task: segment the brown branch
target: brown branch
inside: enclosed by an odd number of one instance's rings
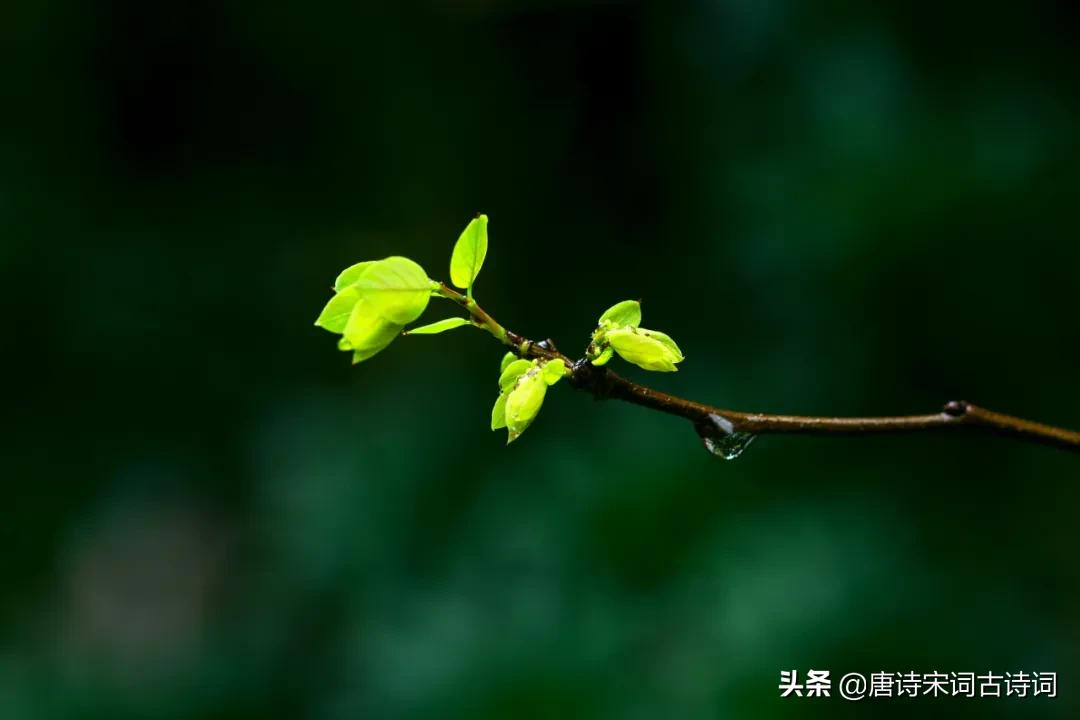
[[[962,428],[986,430],[1080,453],[1080,432],[1073,431],[991,411],[963,401],[950,401],[937,413],[920,415],[865,417],[835,417],[801,416],[743,412],[720,408],[671,395],[629,381],[605,367],[596,367],[584,358],[576,361],[559,352],[550,340],[535,342],[505,329],[473,301],[442,284],[440,294],[469,310],[475,324],[487,330],[522,358],[562,359],[570,370],[569,381],[573,387],[590,393],[598,399],[613,398],[690,420],[702,437],[734,432],[754,434],[856,434],[913,432]]]
[[[983,429],[1080,453],[1080,432],[1073,431],[991,411],[963,401],[949,401],[939,413],[919,415],[868,417],[834,417],[800,416],[744,412],[715,407],[661,392],[632,382],[605,368],[596,368],[586,362],[580,361],[574,365],[570,380],[575,387],[590,392],[598,398],[614,398],[690,420],[701,434],[715,433],[716,417],[730,425],[730,431],[756,434],[856,434],[909,432],[964,428]]]

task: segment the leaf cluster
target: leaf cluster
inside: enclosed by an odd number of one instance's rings
[[[538,416],[549,388],[572,372],[562,358],[530,356],[528,340],[516,347],[511,335],[489,317],[473,299],[473,287],[488,253],[488,216],[480,214],[470,222],[459,237],[452,251],[449,269],[451,284],[465,291],[465,296],[430,278],[421,266],[407,257],[395,256],[352,264],[336,277],[333,294],[314,324],[340,336],[337,347],[352,354],[353,364],[368,360],[403,335],[432,335],[469,325],[485,329],[511,348],[501,363],[497,398],[491,413],[492,430],[507,428],[509,443],[518,438]],[[615,355],[648,371],[673,372],[684,357],[674,340],[660,331],[641,328],[641,303],[629,299],[616,304],[601,314],[585,354],[592,365],[604,365]],[[406,328],[424,313],[432,296],[452,300],[467,311],[468,317],[449,317],[418,327]]]

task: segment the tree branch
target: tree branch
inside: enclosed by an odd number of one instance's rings
[[[996,412],[962,401],[949,401],[939,413],[919,415],[868,417],[836,417],[802,416],[743,412],[711,406],[671,395],[634,383],[605,368],[596,368],[586,362],[579,362],[574,365],[570,381],[576,387],[591,392],[598,398],[614,398],[691,420],[701,433],[710,433],[715,416],[727,421],[733,431],[754,434],[853,434],[910,432],[962,428],[983,429],[1080,453],[1080,433]]]
[[[845,417],[800,416],[743,412],[716,407],[664,393],[628,380],[605,367],[596,367],[586,359],[574,360],[559,352],[550,340],[535,342],[505,329],[471,299],[442,284],[438,294],[468,309],[475,325],[487,330],[521,358],[562,359],[571,372],[568,378],[573,387],[590,393],[597,399],[613,398],[689,420],[702,438],[734,433],[763,434],[856,434],[912,432],[962,428],[986,430],[1080,453],[1080,432],[1073,431],[991,411],[964,401],[950,401],[937,413],[905,416]]]

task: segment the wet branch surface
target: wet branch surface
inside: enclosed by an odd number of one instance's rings
[[[845,435],[916,432],[962,429],[987,431],[1080,453],[1080,432],[1074,431],[992,411],[964,401],[949,400],[939,412],[919,415],[862,417],[801,416],[747,412],[720,408],[668,394],[630,381],[605,367],[596,367],[585,359],[574,360],[558,351],[551,340],[536,342],[505,329],[472,301],[443,285],[442,295],[466,308],[472,316],[474,324],[489,331],[521,357],[531,359],[561,359],[571,371],[567,379],[573,387],[591,394],[598,399],[616,399],[689,420],[703,438],[723,433]]]

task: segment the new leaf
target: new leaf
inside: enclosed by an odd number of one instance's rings
[[[488,217],[482,214],[470,222],[455,244],[450,265],[450,273],[451,281],[457,288],[466,289],[471,299],[471,288],[480,271],[486,257],[488,245],[487,225]]]
[[[608,328],[637,327],[641,321],[641,311],[639,301],[627,300],[616,304],[607,310],[600,318],[598,324],[602,327]]]
[[[537,365],[536,361],[532,361],[523,359],[519,359],[511,362],[502,370],[499,381],[499,386],[501,391],[505,392],[512,388],[519,378],[525,373]]]
[[[354,308],[360,298],[359,293],[353,287],[346,287],[331,298],[315,322],[315,326],[320,326],[331,332],[342,333],[348,322]]]
[[[335,281],[334,289],[339,292],[357,281],[363,272],[376,263],[378,261],[365,261],[354,264],[340,273]]]
[[[405,257],[393,256],[373,263],[362,271],[352,285],[368,303],[372,312],[395,324],[404,325],[413,321],[422,314],[428,303],[434,285],[419,264]]]
[[[466,325],[470,325],[470,321],[464,318],[456,317],[452,317],[406,331],[406,335],[428,335],[437,334]]]
[[[370,298],[364,297],[356,304],[343,331],[345,343],[348,348],[354,351],[354,363],[368,359],[388,346],[401,333],[402,325],[391,321],[374,311]]]

